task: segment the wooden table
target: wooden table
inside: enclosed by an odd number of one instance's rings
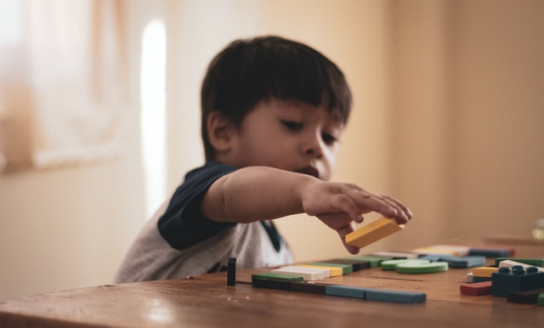
[[[451,269],[443,273],[416,275],[405,275],[374,268],[339,277],[330,278],[322,282],[347,285],[422,292],[427,294],[427,303],[415,304],[400,304],[368,301],[322,295],[256,288],[248,284],[251,273],[269,271],[265,269],[253,270],[238,270],[236,286],[226,286],[226,273],[212,274],[183,279],[145,282],[102,286],[64,291],[0,301],[0,327],[176,327],[325,327],[374,327],[378,326],[411,327],[542,327],[544,323],[544,307],[510,303],[506,299],[489,296],[467,296],[459,294],[459,285],[464,282],[469,269]],[[544,257],[544,247],[525,247],[525,251],[516,255],[531,257]]]

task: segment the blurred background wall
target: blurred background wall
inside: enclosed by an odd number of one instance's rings
[[[187,170],[203,163],[199,126],[199,88],[206,66],[212,57],[233,39],[261,34],[277,34],[307,43],[334,60],[346,74],[355,97],[353,113],[344,136],[334,180],[351,181],[375,192],[393,195],[409,205],[416,217],[404,230],[361,251],[392,250],[503,235],[529,236],[534,219],[544,216],[544,130],[544,99],[541,95],[544,84],[544,20],[544,2],[537,0],[382,0],[227,0],[158,0],[154,1],[120,1],[127,48],[129,106],[122,113],[122,156],[113,161],[64,168],[15,170],[0,175],[0,299],[37,293],[109,283],[131,242],[157,203],[173,191]],[[153,179],[160,180],[153,197],[149,196],[149,173],[144,159],[145,129],[142,125],[143,98],[142,63],[146,49],[144,36],[152,21],[164,27],[165,57],[164,80],[164,104],[164,128],[151,134],[163,136],[164,154],[155,160],[164,172]],[[278,220],[278,226],[294,250],[298,261],[327,258],[347,254],[335,233],[313,218],[299,215]]]

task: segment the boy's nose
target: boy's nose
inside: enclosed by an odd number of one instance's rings
[[[315,156],[315,157],[319,158],[323,156],[323,146],[319,139],[315,139],[306,143],[304,146],[304,153],[307,155]]]

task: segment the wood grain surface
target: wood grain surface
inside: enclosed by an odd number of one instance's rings
[[[362,327],[392,326],[413,327],[461,327],[465,326],[494,327],[538,327],[544,325],[544,308],[533,304],[524,305],[507,302],[505,298],[460,295],[459,288],[470,269],[452,269],[441,273],[410,275],[373,268],[338,277],[328,278],[319,282],[357,286],[423,292],[427,294],[427,302],[420,304],[399,304],[369,301],[314,294],[255,288],[249,284],[252,273],[269,271],[271,269],[237,270],[237,285],[227,286],[225,272],[180,279],[99,286],[24,297],[0,301],[0,327],[242,327]],[[532,256],[544,253],[543,246],[534,246],[527,252],[515,255]]]

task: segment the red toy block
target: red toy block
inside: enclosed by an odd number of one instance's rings
[[[460,287],[460,293],[464,295],[470,295],[474,296],[485,295],[491,294],[491,290],[492,282],[490,281],[485,281],[483,282],[471,283],[461,284]]]

